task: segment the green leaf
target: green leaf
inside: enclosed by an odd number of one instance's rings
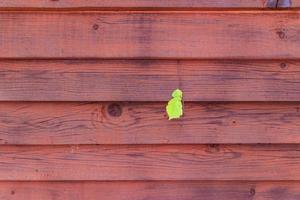
[[[179,89],[177,89],[172,92],[172,97],[175,98],[180,98],[180,101],[182,99],[182,95],[183,95],[182,91]]]
[[[169,120],[176,119],[180,118],[183,114],[183,109],[182,100],[183,94],[181,90],[179,89],[177,89],[172,92],[172,96],[173,98],[169,101],[167,107],[166,105],[166,109],[169,119]]]

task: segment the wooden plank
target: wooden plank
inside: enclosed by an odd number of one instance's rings
[[[252,199],[263,200],[297,200],[300,196],[300,182],[213,182],[209,181],[201,182],[190,182],[186,181],[180,182],[174,182],[161,181],[157,182],[0,182],[0,198],[7,200],[22,200],[26,199],[35,200],[51,200],[55,199],[60,200],[98,200],[100,196],[102,200],[143,200],[147,199],[164,200],[191,200],[195,199],[200,200],[227,200],[231,199],[238,200]]]
[[[296,61],[179,61],[123,60],[57,61],[13,61],[0,61],[0,101],[7,101],[168,101],[172,90],[179,88],[184,91],[184,101],[300,101],[300,62]]]
[[[257,180],[261,181],[268,180],[300,180],[300,145],[259,145],[255,146],[239,145],[115,145],[86,145],[80,146],[1,146],[0,149],[1,160],[0,165],[0,180],[19,180],[54,180],[58,181],[65,180],[99,180],[103,181],[112,180]]]
[[[300,28],[299,11],[193,11],[177,12],[155,11],[151,12],[141,11],[115,12],[111,11],[79,12],[56,12],[52,11],[44,12],[11,12],[1,11],[0,16],[0,27],[6,27],[0,31],[0,58],[136,58],[216,59],[214,58],[225,59],[299,59],[300,46],[299,37]]]
[[[258,8],[271,7],[276,6],[276,0],[220,0],[181,0],[171,0],[173,1],[165,0],[107,0],[75,0],[66,0],[62,1],[54,0],[51,1],[47,0],[29,0],[25,1],[19,0],[2,0],[0,3],[0,7],[5,8],[98,8],[102,9],[125,8],[157,8],[196,8]]]
[[[183,144],[192,144],[241,143],[245,144],[256,143],[300,143],[300,103],[189,103],[185,103],[185,114],[181,121],[168,121],[165,112],[165,103],[54,103],[19,103],[8,102],[0,104],[0,144],[23,145],[75,144]]]

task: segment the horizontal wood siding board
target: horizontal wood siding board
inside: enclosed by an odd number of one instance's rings
[[[257,8],[272,7],[276,4],[276,0],[220,0],[181,0],[150,0],[104,0],[75,0],[52,1],[46,0],[29,0],[25,1],[19,0],[2,0],[0,3],[0,8],[100,8],[98,9],[109,8],[111,9],[116,8]]]
[[[79,145],[75,146],[1,146],[0,149],[1,160],[0,165],[0,180],[4,181],[11,180],[25,181],[50,180],[56,181],[67,180],[92,180],[97,181],[126,180],[261,180],[300,180],[300,145],[199,145],[91,145]]]
[[[300,103],[185,103],[184,110],[184,117],[180,120],[168,121],[165,111],[166,103],[139,103],[135,102],[129,103],[119,102],[95,103],[63,103],[51,102],[47,103],[13,102],[2,102],[0,106],[0,144],[21,145],[47,145],[70,144],[192,144],[241,143],[245,144],[258,143],[300,143]]]
[[[160,181],[158,182],[0,182],[0,198],[7,200],[22,200],[26,199],[35,200],[51,200],[55,199],[62,200],[98,200],[100,196],[102,200],[143,200],[147,199],[164,200],[215,200],[226,199],[243,200],[248,199],[271,200],[296,200],[300,198],[300,182],[215,182],[207,181],[195,182],[184,181],[172,182]]]
[[[300,101],[300,62],[296,61],[178,61],[125,60],[63,61],[53,61],[0,61],[0,101],[7,101],[151,101],[168,101],[173,90],[180,87],[184,93],[184,101],[296,101]]]
[[[158,12],[104,12],[9,12],[1,11],[0,16],[0,27],[6,27],[0,31],[1,44],[0,58],[111,58],[141,58],[202,59],[289,59],[299,59],[300,45],[299,35],[300,29],[299,11],[222,11]]]

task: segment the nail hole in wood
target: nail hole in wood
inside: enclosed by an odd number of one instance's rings
[[[99,25],[98,24],[94,24],[93,27],[94,30],[98,30],[99,29]]]
[[[283,69],[287,69],[287,67],[288,67],[286,63],[280,63],[280,68]]]
[[[278,31],[276,32],[279,38],[281,39],[285,39],[286,37],[286,36],[285,32],[281,30],[282,31]]]
[[[256,192],[254,188],[251,188],[249,192],[250,197],[251,196],[254,196]]]

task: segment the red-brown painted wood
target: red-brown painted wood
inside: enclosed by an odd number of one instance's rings
[[[298,200],[300,196],[300,182],[214,182],[208,181],[196,182],[180,181],[174,182],[160,181],[158,182],[0,182],[0,198],[7,200],[22,200],[26,199],[35,200],[97,200],[101,197],[101,200],[143,200],[147,199],[164,200],[221,200],[228,200],[232,199],[237,200],[253,199],[262,200]]]
[[[300,145],[191,145],[85,145],[73,146],[1,146],[0,149],[1,160],[0,165],[0,180],[55,180],[59,181],[66,180],[166,180],[275,180],[287,180],[291,181],[300,180]]]
[[[300,99],[299,82],[300,23],[298,10],[282,11],[264,11],[256,8],[275,7],[299,7],[297,0],[224,0],[220,1],[212,0],[176,0],[172,1],[160,0],[99,0],[61,0],[57,1],[35,0],[1,0],[0,5],[0,100],[0,200],[83,200],[87,199],[120,200],[191,200],[195,199],[216,200],[236,199],[275,200],[300,200],[300,168],[299,103]],[[185,107],[183,120],[167,121],[165,114],[165,105],[175,87],[184,90]],[[63,58],[84,60],[54,60]],[[39,59],[46,59],[27,61],[19,59]],[[109,58],[125,60],[100,60]]]
[[[52,102],[46,103],[14,102],[2,102],[0,106],[0,144],[28,145],[85,144],[174,144],[241,143],[245,144],[254,143],[300,143],[300,103],[185,103],[184,110],[184,117],[180,120],[168,121],[165,112],[166,103],[120,103],[116,102],[98,103],[84,103]]]
[[[149,60],[85,61],[46,61],[0,61],[0,101],[7,101],[165,101],[169,101],[172,90],[179,88],[184,91],[184,101],[300,101],[300,63],[295,61],[153,61]]]
[[[111,58],[161,58],[184,59],[278,59],[299,59],[300,45],[299,33],[300,29],[299,11],[197,11],[175,12],[156,11],[150,12],[142,11],[104,12],[56,12],[52,11],[46,12],[11,12],[1,11],[0,16],[0,27],[6,27],[0,31],[1,44],[0,58]]]
[[[2,0],[0,3],[0,7],[5,8],[73,8],[87,8],[110,9],[117,9],[124,8],[128,9],[141,8],[152,8],[156,9],[161,8],[178,8],[182,9],[203,8],[254,8],[275,7],[276,3],[276,0],[195,0],[171,0],[173,1],[165,0],[106,0],[75,0],[51,0],[53,1],[45,0],[28,0],[24,1],[20,0]]]

